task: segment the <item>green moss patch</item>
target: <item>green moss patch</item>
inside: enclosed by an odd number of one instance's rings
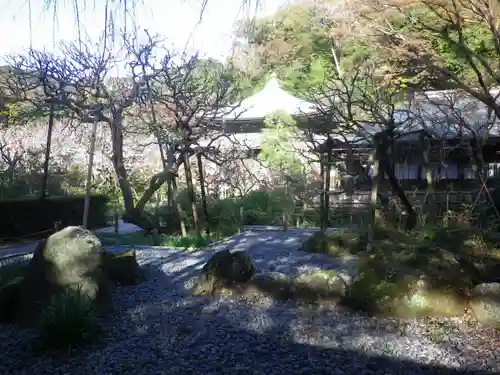
[[[245,283],[236,283],[231,285],[227,285],[220,290],[219,294],[234,295],[243,295],[247,296],[256,295],[261,295],[272,298],[277,301],[293,301],[300,304],[335,303],[339,301],[345,293],[346,287],[344,280],[333,270],[322,270],[320,271],[310,271],[296,277],[291,277],[277,272],[261,273],[255,275],[252,279]]]
[[[342,232],[330,234],[326,234],[322,232],[315,232],[305,243],[303,246],[304,251],[308,252],[329,254],[333,256],[344,256],[342,255],[357,253],[362,251],[362,246],[361,237],[357,234]]]

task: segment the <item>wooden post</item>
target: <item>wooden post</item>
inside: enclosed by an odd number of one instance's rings
[[[325,170],[326,168],[325,177],[325,230],[327,229],[329,224],[330,202],[330,194],[331,172],[331,168],[333,160],[332,147],[333,147],[331,138],[329,137],[327,141],[326,165]]]
[[[87,176],[86,189],[83,218],[83,222],[82,224],[84,228],[88,228],[88,217],[89,213],[90,199],[92,180],[92,171],[94,158],[96,138],[97,125],[97,121],[93,121],[92,130],[90,143],[89,158]]]
[[[373,165],[371,180],[372,184],[371,191],[371,218],[368,229],[368,238],[366,248],[366,250],[369,254],[373,249],[373,245],[374,233],[377,217],[377,207],[378,187],[380,179],[381,174],[380,167],[380,149],[379,140],[376,134],[373,141],[372,161]]]
[[[179,220],[181,232],[181,234],[184,238],[187,234],[185,222],[185,214],[180,204],[176,199],[175,202],[175,207],[177,215]],[[177,182],[175,178],[176,177],[171,177],[172,193],[172,197],[176,197],[177,193]]]

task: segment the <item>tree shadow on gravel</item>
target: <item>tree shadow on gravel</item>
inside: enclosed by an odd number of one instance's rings
[[[476,370],[472,366],[468,369],[455,369],[437,364],[422,364],[409,360],[391,357],[390,348],[380,350],[387,353],[370,353],[369,344],[365,350],[359,349],[360,344],[370,338],[390,344],[398,336],[396,324],[389,327],[379,326],[363,327],[363,317],[356,315],[348,322],[344,319],[333,324],[337,315],[334,313],[321,315],[306,328],[301,323],[301,313],[280,303],[264,308],[246,305],[236,309],[234,301],[206,298],[185,299],[183,307],[176,310],[175,314],[183,315],[189,318],[169,331],[171,341],[176,348],[174,352],[164,351],[159,357],[170,360],[175,365],[175,353],[192,353],[192,358],[188,355],[180,355],[186,367],[173,365],[176,371],[184,373],[223,374],[350,374],[354,375],[369,374],[436,374],[444,375],[487,374],[498,373]],[[141,335],[155,334],[156,330],[143,330],[149,319],[135,321]],[[188,372],[197,366],[200,372]],[[330,336],[331,340],[325,340],[324,336]],[[171,373],[163,369],[165,374]]]
[[[197,252],[181,251],[177,249],[161,248],[154,248],[161,257],[146,260],[142,265],[149,275],[149,279],[153,279],[165,292],[165,297],[170,296],[174,292],[178,294],[187,292],[203,266],[215,252],[225,250],[237,251],[244,250],[250,255],[256,267],[257,272],[267,272],[272,271],[283,272],[293,277],[311,269],[337,269],[339,265],[335,259],[327,257],[321,254],[312,254],[298,250],[304,241],[308,239],[312,232],[304,230],[291,230],[287,232],[273,231],[263,231],[245,232]],[[132,292],[135,288],[140,290],[149,286],[148,281],[143,285],[126,288]],[[137,251],[139,261],[141,262],[141,249],[151,249],[151,247],[134,247]],[[162,300],[161,294],[156,294],[154,303]],[[132,308],[132,298],[130,298],[131,304],[127,304],[126,308]]]
[[[302,311],[281,303],[264,306],[253,305],[242,300],[238,302],[227,298],[188,297],[181,291],[166,290],[165,294],[149,295],[127,299],[142,288],[146,294],[148,285],[163,288],[191,277],[189,272],[164,274],[164,259],[147,264],[150,279],[143,284],[118,290],[116,302],[124,305],[110,320],[110,327],[100,343],[80,350],[69,358],[49,357],[28,360],[17,351],[0,344],[4,358],[0,366],[0,373],[19,374],[114,374],[187,374],[270,375],[279,374],[302,375],[341,374],[348,375],[393,374],[409,375],[430,374],[442,375],[491,374],[495,372],[457,370],[438,365],[420,364],[413,361],[394,357],[389,348],[381,348],[380,343],[394,344],[399,338],[396,324],[379,319],[363,317],[340,309]],[[417,358],[411,340],[406,343],[408,350],[404,355],[412,351]],[[378,350],[370,350],[370,341],[378,341]],[[205,260],[199,259],[201,266]]]
[[[161,258],[148,260],[143,266],[149,276],[144,283],[136,286],[118,287],[114,294],[115,313],[105,320],[106,327],[100,342],[91,347],[80,349],[70,357],[63,358],[47,356],[30,360],[23,355],[17,332],[9,332],[0,343],[2,358],[0,362],[0,374],[115,374],[195,374],[262,375],[287,374],[294,375],[347,374],[357,375],[380,374],[437,374],[442,375],[491,374],[499,372],[478,371],[464,360],[469,370],[457,370],[437,364],[420,364],[410,360],[396,358],[391,346],[398,344],[407,345],[407,352],[400,348],[398,353],[418,358],[418,348],[413,347],[414,338],[402,336],[398,324],[391,320],[364,317],[335,307],[330,310],[315,308],[296,309],[290,304],[276,302],[265,305],[254,305],[243,300],[237,301],[228,298],[188,297],[186,289],[191,279],[195,278],[212,253],[224,248],[220,245],[207,251],[194,253],[165,250]],[[258,262],[265,257],[272,260],[270,242],[289,244],[289,249],[297,249],[295,241],[302,238],[303,232],[295,234],[283,233],[283,236],[269,238],[261,233],[238,236],[222,246],[246,246],[259,269],[267,271],[269,262]],[[279,255],[276,264],[298,269],[309,260]],[[434,353],[445,352],[459,356],[458,350],[423,339],[420,348],[429,345]],[[370,342],[377,342],[377,350],[371,349]]]

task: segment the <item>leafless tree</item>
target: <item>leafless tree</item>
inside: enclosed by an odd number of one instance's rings
[[[125,218],[143,227],[152,227],[151,220],[143,218],[144,206],[162,184],[176,174],[179,166],[195,151],[196,141],[202,136],[211,137],[208,118],[216,115],[217,104],[222,103],[228,90],[224,82],[213,76],[209,78],[214,85],[211,92],[203,91],[200,82],[205,76],[198,70],[197,83],[189,77],[198,60],[194,58],[178,62],[173,54],[161,47],[161,40],[151,37],[146,44],[137,46],[124,36],[128,55],[127,66],[131,77],[127,79],[112,79],[109,72],[119,64],[110,50],[99,51],[88,44],[67,43],[61,46],[62,57],[39,51],[31,51],[26,55],[13,56],[10,62],[13,73],[7,83],[16,97],[30,103],[34,110],[46,109],[46,99],[34,94],[50,85],[55,113],[75,118],[82,122],[98,121],[106,124],[111,129],[112,163],[124,201],[126,211]],[[124,161],[126,154],[123,141],[127,135],[127,115],[137,113],[140,104],[151,94],[156,104],[173,113],[173,128],[159,126],[164,132],[162,136],[170,148],[163,170],[153,175],[143,195],[135,202],[132,188]],[[164,54],[159,58],[153,58],[160,50]],[[44,63],[44,69],[40,69],[40,62]]]
[[[198,220],[192,170],[189,157],[200,154],[206,159],[217,162],[219,138],[224,137],[223,129],[215,119],[233,109],[229,104],[231,99],[235,98],[235,87],[232,83],[231,73],[228,69],[213,62],[184,54],[177,54],[161,46],[159,38],[153,37],[146,33],[149,42],[136,48],[132,40],[126,43],[131,59],[131,70],[140,72],[141,76],[151,76],[141,88],[141,94],[138,101],[143,124],[156,139],[165,169],[177,171],[180,166],[184,164],[184,172],[187,186],[191,201],[195,229],[199,232]],[[175,194],[174,173],[151,183],[151,192],[157,189],[168,180],[172,198]],[[155,61],[153,53],[162,55],[161,61]],[[150,198],[145,194],[142,199]],[[204,184],[202,180],[200,184],[203,189]],[[204,208],[207,201],[202,201]]]
[[[456,150],[460,150],[468,155],[478,191],[478,198],[484,193],[489,200],[489,189],[485,189],[488,177],[483,155],[484,147],[487,143],[490,136],[498,134],[498,121],[493,109],[462,90],[444,90],[438,91],[422,92],[412,98],[414,102],[411,113],[413,122],[419,125],[422,129],[424,153],[424,163],[428,188],[434,185],[435,171],[431,171],[429,163],[431,153],[434,157],[439,152],[439,163],[444,164],[450,153]]]
[[[359,180],[371,181],[372,189],[372,203],[375,204],[378,197],[384,207],[388,208],[389,198],[381,185],[385,174],[391,189],[399,198],[408,214],[407,227],[412,228],[416,222],[416,214],[409,200],[395,175],[393,154],[397,140],[401,137],[410,134],[415,130],[407,128],[407,119],[401,114],[407,112],[409,106],[401,106],[406,100],[392,84],[376,73],[377,66],[369,61],[363,63],[339,79],[333,79],[327,82],[315,92],[309,94],[308,100],[316,104],[319,112],[316,124],[306,131],[305,135],[314,149],[328,154],[328,164],[333,164],[336,169]],[[323,204],[328,208],[328,194],[325,195]],[[338,151],[332,155],[331,151],[333,147]]]

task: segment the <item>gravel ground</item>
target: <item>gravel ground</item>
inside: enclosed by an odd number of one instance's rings
[[[131,374],[137,375],[156,374],[250,374],[254,375],[295,374],[313,375],[320,374],[459,374],[500,373],[500,335],[497,331],[481,328],[458,319],[444,319],[427,321],[369,318],[336,307],[300,308],[262,298],[257,300],[221,298],[216,299],[186,297],[185,291],[192,283],[197,273],[209,257],[210,253],[189,253],[171,249],[140,249],[137,257],[149,274],[148,280],[139,286],[119,288],[114,295],[116,312],[103,323],[102,343],[80,351],[71,357],[41,357],[34,359],[25,354],[25,345],[32,336],[28,331],[20,331],[12,327],[0,326],[0,374],[80,374],[84,375]],[[237,247],[244,244],[261,270],[271,270],[295,274],[306,268],[315,268],[319,266],[336,267],[328,258],[295,250],[296,243],[260,234],[253,237],[249,236],[229,245]],[[279,247],[271,243],[274,238],[282,243]]]

